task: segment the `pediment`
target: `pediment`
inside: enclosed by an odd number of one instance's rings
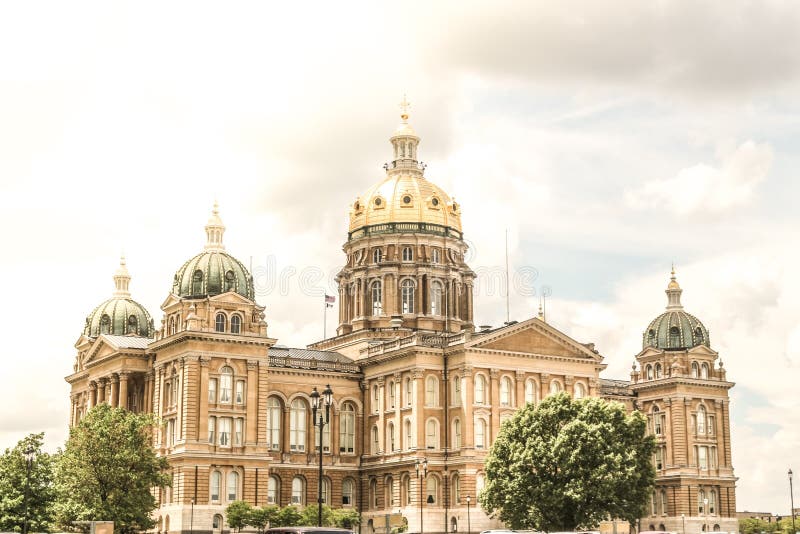
[[[172,292],[159,307],[164,310],[180,302],[180,297]]]
[[[689,354],[699,355],[716,356],[719,354],[717,352],[704,345],[699,345],[688,350]]]
[[[599,362],[604,358],[589,347],[575,340],[538,318],[533,318],[526,321],[501,328],[493,332],[475,338],[466,344],[466,348],[476,348],[509,352],[576,358],[584,358]]]
[[[229,292],[209,297],[209,301],[217,303],[236,304],[242,304],[251,305],[253,302],[245,297],[234,291],[229,291]]]
[[[661,349],[656,348],[651,346],[646,346],[641,352],[636,355],[637,358],[645,358],[651,356],[659,355],[665,352]]]
[[[84,366],[93,361],[98,361],[114,354],[120,350],[108,341],[103,335],[96,339],[94,344],[87,353],[82,363]]]

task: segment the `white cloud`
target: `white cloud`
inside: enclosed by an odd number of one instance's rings
[[[678,215],[684,215],[722,212],[748,204],[752,200],[758,185],[766,179],[772,164],[773,151],[769,144],[746,141],[730,153],[720,155],[720,165],[716,167],[705,164],[699,164],[680,170],[675,176],[665,179],[657,179],[646,183],[639,188],[627,191],[624,199],[630,207],[642,210],[666,210]]]

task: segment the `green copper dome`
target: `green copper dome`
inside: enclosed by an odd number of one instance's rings
[[[206,226],[207,242],[205,246],[205,251],[195,256],[183,264],[174,276],[172,292],[181,297],[195,298],[212,296],[233,291],[250,300],[254,300],[254,289],[252,276],[242,263],[225,251],[222,239],[225,228],[218,214],[218,208],[215,202],[213,211]]]
[[[668,298],[668,305],[666,311],[654,319],[649,325],[643,334],[643,348],[650,347],[667,350],[675,350],[686,349],[701,345],[710,346],[710,339],[708,330],[699,319],[683,310],[680,300],[682,291],[675,278],[675,274],[673,269],[671,280],[666,291]]]
[[[151,316],[143,306],[132,299],[128,289],[130,277],[123,257],[118,268],[113,277],[115,284],[115,290],[113,296],[99,305],[87,316],[83,333],[90,337],[96,337],[101,334],[118,335],[133,335],[150,338],[154,333],[154,325]]]

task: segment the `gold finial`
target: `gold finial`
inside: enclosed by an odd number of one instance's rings
[[[671,275],[673,279],[675,276],[675,265],[673,260],[671,268]]]
[[[403,101],[401,102],[399,106],[401,110],[401,119],[405,121],[408,119],[409,115],[408,116],[408,111],[411,106],[411,105],[407,100],[406,94],[404,94]]]

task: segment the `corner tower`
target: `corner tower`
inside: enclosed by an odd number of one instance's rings
[[[473,329],[473,312],[472,291],[475,274],[463,261],[468,248],[463,238],[460,207],[454,199],[424,176],[425,165],[416,158],[420,139],[408,121],[408,104],[405,100],[401,105],[401,122],[390,139],[393,153],[392,161],[384,165],[386,176],[356,199],[351,206],[348,236],[343,248],[346,255],[346,264],[337,276],[340,301],[338,336],[361,331],[423,330],[456,332]]]

